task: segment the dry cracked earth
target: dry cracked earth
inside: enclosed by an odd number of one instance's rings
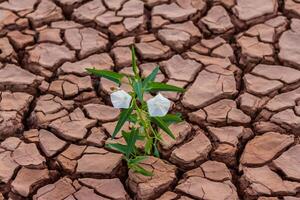
[[[144,200],[239,200],[300,200],[300,0],[101,0],[0,0],[0,193],[0,199],[19,200],[27,199],[42,200],[127,200],[131,199]],[[130,47],[133,43],[136,48],[142,76],[147,76],[156,65],[161,66],[157,80],[187,88],[184,94],[163,93],[174,102],[172,112],[179,111],[183,113],[184,122],[170,126],[176,137],[175,141],[165,136],[165,142],[160,144],[161,159],[151,157],[143,162],[143,166],[154,173],[154,177],[144,177],[127,169],[121,155],[104,148],[105,143],[112,142],[110,138],[120,111],[112,107],[109,100],[110,88],[115,86],[112,82],[89,76],[84,69],[88,66],[131,74]],[[122,89],[129,90],[128,85],[122,84]],[[116,140],[124,142],[120,135]],[[129,129],[129,123],[123,129]]]

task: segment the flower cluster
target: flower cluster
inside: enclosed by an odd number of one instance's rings
[[[165,116],[168,112],[171,104],[170,100],[169,100],[159,93],[155,96],[155,97],[148,100],[147,103],[149,114],[152,117],[160,117]],[[126,109],[129,108],[132,98],[128,93],[123,90],[119,90],[115,92],[114,92],[110,95],[111,97],[111,101],[114,107],[117,108],[122,108]]]
[[[123,143],[114,142],[106,145],[106,147],[124,154],[124,158],[127,162],[128,167],[137,172],[147,176],[153,175],[138,164],[145,159],[147,155],[153,155],[159,157],[158,142],[162,141],[161,130],[168,134],[171,138],[175,139],[174,135],[168,127],[171,123],[176,123],[181,121],[180,114],[167,114],[170,108],[171,102],[160,93],[160,91],[183,92],[185,89],[163,83],[155,82],[155,78],[160,68],[156,67],[147,77],[143,78],[140,76],[133,47],[132,49],[132,67],[134,74],[133,76],[122,74],[107,70],[87,69],[87,71],[93,75],[108,79],[114,82],[120,86],[124,81],[131,86],[132,91],[128,93],[123,90],[119,89],[115,91],[110,95],[112,104],[114,107],[122,110],[112,136],[113,139],[119,132],[125,141],[125,144]],[[146,101],[144,99],[144,93],[156,94],[154,97]],[[130,123],[130,131],[124,131],[122,128],[126,121]],[[136,142],[143,144],[143,148],[137,147]]]

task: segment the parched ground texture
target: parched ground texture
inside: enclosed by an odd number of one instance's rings
[[[115,0],[0,0],[0,199],[21,200],[25,199],[44,200],[133,200],[191,200],[300,200],[300,0]],[[86,66],[132,74],[130,48],[133,43],[137,51],[141,74],[146,77],[156,65],[161,66],[157,80],[187,88],[185,94],[162,93],[174,102],[172,111],[182,111],[185,121],[170,127],[176,136],[176,141],[167,137],[159,146],[162,158],[149,157],[142,165],[154,173],[154,177],[147,177],[128,171],[121,155],[104,148],[105,143],[112,142],[110,138],[120,111],[111,107],[109,100],[110,88],[115,86],[112,82],[89,76],[85,70]],[[128,91],[128,85],[122,84],[122,88]],[[119,136],[117,141],[125,141]],[[127,123],[124,130],[130,127]]]

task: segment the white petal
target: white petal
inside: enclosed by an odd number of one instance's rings
[[[113,107],[118,108],[129,108],[132,97],[126,92],[123,90],[119,90],[115,92],[114,92],[110,95],[112,104],[113,104]]]
[[[165,116],[167,114],[171,104],[170,100],[164,97],[159,93],[159,94],[155,96],[155,97],[148,100],[147,103],[148,109],[150,116],[154,117],[157,116]]]

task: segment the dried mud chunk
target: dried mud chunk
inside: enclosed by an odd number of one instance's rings
[[[143,15],[139,17],[129,17],[124,19],[123,24],[125,28],[128,32],[136,30],[139,26],[141,30],[142,28],[143,30],[142,24],[143,26],[145,18]]]
[[[91,76],[80,77],[70,74],[71,75],[59,76],[57,80],[52,81],[48,89],[48,92],[61,97],[62,98],[68,98],[73,97],[84,91],[88,91],[93,89],[92,85],[92,81],[90,77]]]
[[[236,107],[236,102],[232,101],[234,100],[225,99],[219,101],[204,108],[204,110],[207,115],[206,120],[210,123],[219,123],[226,122],[228,113],[231,109]]]
[[[88,131],[87,129],[90,128],[96,124],[96,120],[92,120],[85,117],[83,112],[78,108],[71,113],[67,116],[56,120],[50,123],[49,126],[55,132],[60,136],[68,140],[74,141],[82,139],[85,137]]]
[[[184,59],[179,55],[174,55],[172,58],[166,61],[161,62],[161,66],[166,72],[169,78],[180,81],[185,81],[192,82],[197,74],[201,69],[202,65],[199,63],[193,60],[188,59]]]
[[[277,125],[274,123],[266,121],[258,121],[260,122],[256,122],[252,125],[254,125],[254,129],[257,133],[261,134],[267,132],[271,132],[286,133],[286,131],[278,125]]]
[[[67,29],[64,34],[66,42],[70,45],[72,49],[79,51],[79,58],[83,58],[97,52],[101,52],[105,50],[108,44],[108,41],[104,38],[102,33],[91,28],[84,28],[82,29]]]
[[[115,59],[116,65],[119,68],[127,67],[131,65],[131,51],[129,47],[117,47],[113,49],[111,51]]]
[[[67,178],[68,177],[63,177],[56,182],[52,184],[47,185],[39,189],[35,195],[33,196],[33,200],[54,200],[52,199],[62,200],[69,196],[70,195],[76,192],[76,191],[72,183],[71,179]]]
[[[153,41],[155,42],[143,43],[137,43],[136,45],[137,51],[141,56],[144,59],[154,60],[168,57],[170,53],[170,49],[169,47],[164,45],[161,42],[157,41]]]
[[[228,58],[221,58],[213,57],[209,56],[201,55],[197,53],[189,51],[185,53],[188,58],[193,59],[201,63],[206,66],[212,65],[212,66],[216,68],[216,67],[220,67],[225,69],[229,68],[232,64]],[[222,71],[224,72],[229,75],[229,72]]]
[[[292,147],[285,152],[279,157],[275,160],[273,162],[276,168],[280,169],[286,176],[288,178],[292,180],[299,181],[300,181],[300,170],[298,166],[300,165],[300,160],[299,156],[300,150],[300,146],[299,144]]]
[[[270,170],[268,166],[262,166],[264,167],[254,168],[243,168],[244,174],[241,179],[241,187],[244,189],[246,198],[253,199],[258,197],[256,196],[261,196],[268,195],[266,196],[284,194],[288,195],[292,195],[296,194],[297,189],[300,185],[300,183],[287,181],[286,180],[282,180],[281,177],[271,170]]]
[[[16,170],[19,166],[14,160],[11,155],[11,152],[7,151],[0,153],[0,178],[1,182],[7,183],[10,181],[14,174]]]
[[[56,154],[65,147],[67,143],[64,141],[55,136],[54,134],[46,130],[42,129],[39,132],[39,138],[40,146],[43,151],[47,157],[50,157]]]
[[[285,0],[285,4],[284,8],[285,14],[290,15],[300,16],[300,2],[296,0]]]
[[[278,55],[280,60],[288,64],[293,65],[299,69],[300,69],[300,60],[298,54],[299,56],[300,48],[299,46],[300,42],[300,32],[295,32],[290,30],[285,32],[281,35],[281,36],[279,40],[279,47],[280,51]]]
[[[10,138],[6,138],[1,144],[1,147],[5,149],[10,151],[14,151],[19,145],[22,141],[19,138],[15,137],[8,137]]]
[[[300,118],[295,112],[293,109],[287,109],[285,110],[275,114],[271,117],[271,121],[277,123],[275,124],[279,124],[282,127],[290,131],[295,134],[300,134]]]
[[[240,142],[244,142],[252,136],[253,136],[253,131],[252,133],[251,129],[245,128],[241,126],[233,126],[219,127],[221,128],[215,127],[210,127],[209,125],[208,130],[209,132],[215,140],[220,142],[223,143],[227,143],[237,147]]]
[[[8,38],[4,37],[2,38],[0,38],[0,61],[9,61],[15,63],[17,63],[17,55],[9,41]]]
[[[166,150],[169,150],[174,146],[183,142],[187,136],[191,133],[192,129],[191,125],[188,123],[184,121],[179,123],[170,125],[169,127],[175,137],[175,140],[171,138],[161,130],[160,131],[160,132],[162,135],[163,140],[161,141],[160,142],[162,148]]]
[[[78,179],[80,180],[78,181],[82,184],[92,188],[96,190],[97,192],[98,193],[104,196],[114,199],[125,200],[129,199],[129,197],[126,191],[123,186],[121,181],[117,178],[109,179],[99,179],[87,178]]]
[[[243,37],[238,38],[237,41],[238,45],[241,47],[242,53],[246,58],[251,58],[257,60],[263,59],[269,56],[272,56],[274,52],[273,46],[270,44],[261,42],[255,37],[241,36]]]
[[[182,31],[188,33],[191,37],[193,39],[201,37],[202,35],[198,28],[194,24],[192,21],[188,21],[186,22],[181,23],[167,24],[162,27],[168,29],[169,29]]]
[[[200,166],[200,167],[193,170],[189,171],[184,174],[184,179],[180,181],[178,185],[176,186],[175,191],[186,194],[196,199],[205,199],[224,200],[228,199],[237,200],[239,199],[237,193],[235,186],[231,182],[231,176],[229,171],[226,166],[222,163],[217,162],[213,161],[208,161]]]
[[[230,124],[249,124],[251,122],[251,118],[242,111],[241,110],[236,108],[233,108],[228,112],[227,117],[227,123]]]
[[[233,73],[228,70],[224,70],[228,73],[224,74],[213,73],[205,70],[202,70],[198,75],[195,81],[189,89],[184,94],[182,102],[184,106],[192,109],[199,108],[206,106],[214,102],[223,98],[230,97],[237,93],[235,79]]]
[[[224,163],[215,161],[207,161],[200,166],[202,170],[205,177],[211,180],[216,181],[221,181],[232,180],[232,176],[229,170]],[[189,173],[188,171],[187,173]]]
[[[291,84],[299,81],[300,79],[300,71],[295,69],[283,66],[277,65],[269,65],[259,64],[253,69],[251,73],[268,78],[268,79],[277,80],[281,81],[287,84]]]
[[[205,17],[201,19],[202,22],[208,26],[208,27],[213,33],[218,34],[223,33],[233,28],[234,27],[228,14],[225,9],[221,6],[215,6],[210,9]]]
[[[81,28],[84,26],[80,24],[73,21],[66,20],[62,20],[60,21],[52,22],[51,24],[51,28],[60,29],[64,30],[72,28]]]
[[[173,49],[178,52],[182,51],[190,45],[190,43],[196,42],[198,38],[202,36],[198,28],[194,25],[192,21],[188,21],[188,22],[172,24],[167,24],[162,27],[163,28],[158,30],[158,38]]]
[[[196,136],[190,141],[175,149],[172,153],[170,159],[170,161],[177,164],[181,167],[183,168],[187,168],[194,167],[208,159],[208,155],[210,152],[212,148],[211,142],[210,141],[205,135],[202,131],[198,131]]]
[[[12,157],[15,161],[17,163],[22,166],[33,167],[39,168],[44,166],[44,165],[46,161],[44,157],[40,154],[35,144],[31,143],[30,144],[22,143],[21,143],[17,149],[12,153]]]
[[[236,154],[238,150],[237,147],[231,146],[233,145],[225,144],[218,144],[216,148],[211,154],[211,156],[214,160],[226,163],[229,166],[235,166],[237,162],[236,158]]]
[[[263,105],[265,101],[262,99],[253,95],[248,93],[244,93],[238,97],[238,102],[241,110],[242,110],[249,115],[254,115]]]
[[[22,121],[29,108],[30,104],[34,97],[30,95],[25,93],[15,92],[17,93],[7,92],[0,92],[0,125],[0,138],[3,138],[2,139],[15,134],[23,130],[23,125]]]
[[[34,41],[34,37],[30,35],[21,33],[22,32],[16,31],[11,31],[13,32],[9,32],[7,35],[10,40],[12,44],[16,49],[20,49],[24,48],[28,45],[33,43]]]
[[[153,173],[153,176],[149,177],[150,176],[145,176],[141,174],[133,172],[133,170],[129,170],[129,176],[127,180],[130,190],[136,194],[136,198],[142,200],[149,200],[157,197],[164,193],[174,183],[176,179],[176,166],[172,165],[167,162],[154,157],[149,157],[140,163],[140,166]]]
[[[122,5],[126,0],[104,0],[105,5],[110,9],[116,11],[114,10],[118,10],[120,9]]]
[[[117,120],[120,113],[120,110],[109,106],[97,104],[87,104],[89,105],[85,105],[84,108],[90,118],[100,120],[98,121],[103,122],[116,121]]]
[[[247,23],[255,22],[255,19],[260,18],[266,19],[268,15],[274,15],[276,12],[278,5],[276,4],[278,4],[276,0],[268,0],[263,3],[265,4],[261,4],[261,1],[257,0],[237,0],[237,3],[232,9],[235,15],[241,20],[246,22]]]
[[[39,42],[50,42],[58,44],[60,44],[64,41],[61,38],[60,33],[60,29],[56,28],[45,28],[39,31],[38,43]]]
[[[10,90],[17,91],[26,91],[31,93],[35,93],[36,92],[36,88],[40,85],[43,79],[43,77],[37,76],[13,64],[7,64],[6,66],[1,69],[0,70],[0,88],[9,88]]]
[[[82,60],[75,62],[67,62],[62,65],[58,70],[59,73],[62,74],[73,74],[81,76],[85,76],[89,74],[88,73],[85,69],[89,66],[96,68],[94,69],[110,70],[112,66],[114,66],[113,60],[111,58],[107,53],[101,53],[103,54],[98,54],[92,55]]]
[[[103,4],[102,0],[94,0],[89,2],[88,2],[77,8],[73,10],[72,16],[77,20],[82,23],[85,23],[94,21],[95,18],[100,15],[106,11],[105,5]]]
[[[13,182],[11,184],[13,192],[14,191],[15,191],[24,197],[28,197],[32,192],[35,189],[39,187],[48,180],[50,179],[50,177],[48,169],[29,169],[24,167],[22,168],[21,168]]]
[[[18,19],[19,17],[17,15],[10,11],[1,9],[0,12],[1,13],[0,20],[0,27],[3,31],[5,27],[10,25],[14,25]]]
[[[36,103],[36,106],[31,114],[29,119],[28,120],[30,124],[34,127],[47,128],[47,127],[51,122],[55,120],[63,117],[67,115],[68,115],[68,111],[73,109],[74,103],[74,101],[70,100],[63,100],[50,94],[40,96]]]
[[[72,74],[68,75],[59,76],[59,79],[64,80],[66,84],[67,82],[71,84],[76,85],[76,88],[77,86],[79,92],[92,90],[93,88],[92,84],[92,80],[91,80],[90,76],[83,76],[85,77],[76,76]]]
[[[253,93],[255,95],[261,96],[270,94],[270,93],[279,89],[284,86],[282,82],[275,80],[270,80],[249,74],[246,74],[243,78],[245,85],[246,89],[249,93]]]
[[[33,11],[34,9],[34,5],[39,1],[35,0],[24,0],[20,2],[21,1],[15,0],[7,0],[9,1],[5,1],[0,4],[0,8],[6,9],[9,10],[16,12],[20,15],[22,16]]]
[[[110,200],[106,198],[105,198],[101,196],[100,196],[93,191],[95,190],[85,187],[81,187],[73,196],[78,200],[82,200],[86,199],[86,197],[90,198],[91,199],[106,200]]]
[[[79,159],[83,153],[86,148],[86,146],[81,146],[73,144],[71,144],[68,148],[57,157],[57,161],[64,171],[68,173],[74,173],[77,165],[77,159]]]
[[[144,11],[144,3],[142,1],[138,0],[130,0],[126,2],[123,5],[122,9],[119,11],[117,13],[118,16],[127,17],[137,17],[143,15]]]
[[[177,199],[178,195],[176,193],[169,191],[165,193],[155,200],[173,200]]]
[[[235,59],[234,51],[233,51],[232,47],[228,44],[224,44],[216,48],[212,51],[211,55],[215,57],[228,58],[233,62]]]
[[[108,27],[116,23],[122,22],[123,18],[123,17],[116,16],[115,14],[116,13],[112,11],[108,11],[103,14],[97,17],[96,18],[95,20],[97,24],[103,27]]]
[[[294,136],[290,135],[285,135],[274,132],[269,132],[260,136],[256,136],[255,138],[248,142],[241,157],[240,161],[242,165],[249,166],[261,166],[272,160],[275,157],[279,155],[294,142]]]
[[[158,16],[156,15],[162,16],[162,17],[176,22],[180,22],[186,20],[191,16],[197,13],[197,9],[192,7],[184,8],[175,3],[170,3],[172,4],[164,4],[153,7],[152,12],[152,16]]]
[[[29,70],[42,75],[48,78],[52,76],[54,70],[60,65],[67,61],[71,61],[75,59],[75,51],[73,51],[69,50],[66,46],[62,45],[58,45],[50,43],[42,43],[37,45],[28,51],[27,67]]]
[[[60,7],[56,6],[56,4],[49,0],[42,0],[35,11],[34,12],[27,15],[27,16],[31,21],[31,23],[35,26],[33,27],[37,27],[47,23],[64,19],[63,14],[62,16],[62,11]]]
[[[253,26],[245,32],[246,34],[251,36],[253,37],[255,36],[259,38],[262,42],[273,43],[274,43],[276,38],[275,36],[276,32],[274,28],[272,26],[264,24],[259,24],[254,26]]]
[[[84,154],[78,161],[78,164],[76,169],[76,173],[86,175],[90,174],[107,175],[113,176],[117,171],[121,164],[122,159],[122,155],[120,154],[112,153],[100,148],[95,148],[96,152]]]
[[[269,101],[268,102],[265,107],[269,110],[272,111],[278,111],[282,110],[296,106],[296,102],[300,97],[300,88],[293,90],[288,92],[279,94],[274,97]]]

